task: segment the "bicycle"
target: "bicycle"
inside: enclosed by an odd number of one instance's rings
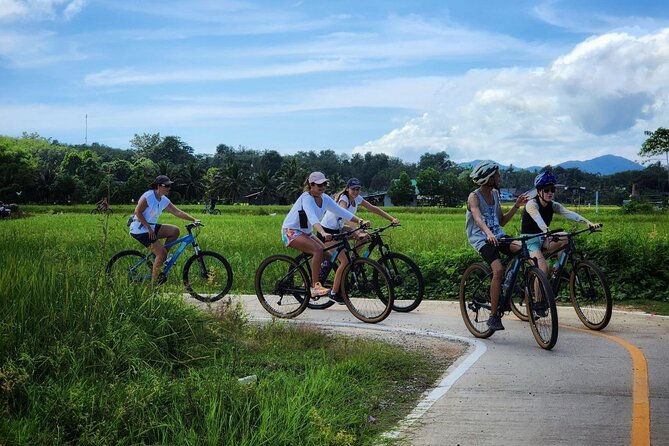
[[[558,336],[558,317],[554,294],[547,277],[537,266],[537,260],[529,256],[526,241],[535,236],[530,236],[500,239],[500,243],[522,242],[520,251],[508,257],[507,261],[510,265],[507,270],[510,275],[506,275],[497,308],[497,313],[500,317],[506,312],[512,310],[511,301],[517,282],[525,297],[525,301],[528,308],[529,324],[533,335],[539,346],[545,349],[551,349],[555,346]],[[466,269],[461,280],[459,294],[460,310],[467,328],[476,338],[488,338],[495,332],[487,326],[487,321],[491,314],[490,291],[492,272],[487,263],[475,262]],[[545,235],[553,233],[549,231]]]
[[[584,259],[580,252],[576,248],[574,238],[583,233],[601,232],[594,228],[586,228],[575,232],[554,235],[553,239],[566,238],[568,243],[563,247],[545,254],[546,261],[553,260],[554,264],[549,281],[556,297],[560,297],[563,285],[569,284],[569,298],[580,321],[589,329],[599,331],[606,327],[611,320],[613,303],[608,281],[602,270],[592,262]],[[527,320],[527,313],[522,302],[512,304],[517,308],[518,313],[514,312],[520,319]],[[559,258],[556,256],[562,251]]]
[[[222,212],[218,209],[210,209],[212,208],[208,205],[205,205],[202,211],[202,213],[214,215],[220,215],[221,213]]]
[[[201,250],[197,240],[198,232],[193,232],[194,228],[204,227],[202,223],[197,222],[186,225],[187,235],[165,245],[166,249],[179,244],[178,248],[165,263],[159,281],[164,282],[180,256],[189,244],[194,249],[195,253],[187,259],[183,269],[183,283],[186,289],[191,296],[203,302],[214,302],[219,300],[228,293],[232,286],[233,276],[232,269],[227,259],[216,252]],[[123,282],[134,283],[145,281],[151,281],[153,264],[155,257],[154,253],[144,254],[136,250],[125,250],[114,255],[107,264],[106,273],[112,285]]]
[[[379,255],[375,260],[386,269],[394,289],[394,298],[392,309],[399,312],[409,312],[417,308],[423,299],[425,286],[423,277],[417,264],[407,256],[402,254],[391,251],[389,245],[384,242],[381,233],[391,227],[400,226],[392,223],[388,225],[369,232],[370,240],[354,246],[354,250],[368,243],[367,249],[360,256],[368,259],[375,250]],[[339,263],[328,261],[319,276],[319,281],[326,286],[332,284],[329,279],[331,271],[336,271]],[[326,309],[333,305],[333,301],[329,300],[325,302],[318,301],[314,302],[310,301],[307,306],[312,309]],[[304,258],[311,258],[310,254],[302,253],[297,256],[295,260],[300,261]]]
[[[341,286],[341,296],[349,311],[358,319],[367,323],[377,323],[382,321],[391,313],[394,296],[391,280],[386,269],[373,260],[359,256],[351,246],[348,239],[358,229],[344,233],[333,235],[333,240],[339,242],[323,250],[328,255],[327,251],[334,250],[330,260],[334,260],[343,251],[349,262],[344,271]],[[312,300],[316,303],[322,297],[310,295],[311,278],[307,272],[310,268],[310,257],[296,259],[288,255],[278,254],[270,256],[262,261],[256,272],[255,279],[256,294],[262,306],[272,315],[281,318],[294,318],[303,312]],[[334,303],[325,297],[328,301],[328,306]]]
[[[90,212],[91,215],[100,214],[105,214],[109,215],[113,214],[113,213],[112,209],[107,206],[105,206],[97,205],[96,208],[92,209]]]

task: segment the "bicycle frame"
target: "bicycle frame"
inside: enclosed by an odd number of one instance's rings
[[[384,242],[380,233],[391,227],[398,226],[391,223],[391,224],[381,228],[376,229],[370,233],[371,240],[368,242],[362,243],[355,246],[354,249],[356,249],[368,243],[367,249],[360,255],[361,257],[368,258],[377,246],[381,256],[390,253],[390,248],[388,244]]]
[[[178,244],[180,244],[176,251],[172,254],[172,258],[165,264],[163,272],[166,276],[170,271],[178,259],[189,244],[193,246],[196,255],[200,253],[201,250],[197,242],[196,235],[192,233],[192,226],[187,225],[186,228],[189,234],[172,242],[165,244],[165,248],[168,249]],[[134,266],[130,270],[130,272],[134,272],[144,263],[155,257],[154,253],[149,253]],[[151,279],[151,274],[142,277],[146,279]]]
[[[549,276],[549,279],[555,295],[557,297],[564,281],[563,272],[575,271],[577,262],[580,258],[579,254],[574,241],[575,236],[585,232],[594,232],[592,229],[588,228],[582,230],[562,235],[556,235],[555,237],[567,237],[567,244],[560,248],[550,252],[545,253],[545,258],[547,259],[562,251],[559,257],[557,269],[555,271],[556,277]]]

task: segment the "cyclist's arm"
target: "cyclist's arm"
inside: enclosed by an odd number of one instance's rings
[[[548,229],[548,227],[540,214],[539,207],[538,203],[534,200],[526,204],[525,209],[530,216],[537,224],[537,225],[542,232],[546,232]]]
[[[516,201],[512,207],[503,215],[501,209],[501,203],[498,209],[499,215],[500,225],[505,226],[513,217],[518,209],[523,205],[527,204],[529,197],[528,193],[523,193],[517,197]]]
[[[332,212],[339,217],[352,222],[359,224],[368,223],[361,218],[356,216],[349,211],[341,207],[330,197],[326,195],[323,195],[323,204],[326,208],[328,210]]]
[[[382,209],[368,202],[367,200],[363,199],[361,205],[363,206],[371,212],[384,218],[390,221],[395,224],[399,223],[398,219],[393,217],[386,212]]]
[[[179,218],[193,222],[197,221],[195,218],[190,215],[179,209],[170,202],[165,209],[168,212],[178,217]]]
[[[583,223],[589,226],[596,226],[585,218],[579,214],[573,211],[571,211],[566,208],[561,204],[557,202],[553,201],[552,204],[554,211],[558,213],[568,219],[574,221],[578,222]]]
[[[475,193],[470,193],[467,201],[467,205],[476,224],[486,236],[487,240],[494,245],[498,245],[498,242],[495,236],[485,223],[483,219],[482,214],[480,208],[479,199]]]

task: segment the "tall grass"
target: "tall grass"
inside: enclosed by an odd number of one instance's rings
[[[437,373],[427,357],[386,345],[332,337],[316,331],[274,323],[263,326],[248,325],[239,308],[228,308],[216,315],[202,313],[175,296],[156,293],[152,287],[102,287],[100,262],[103,238],[88,217],[60,220],[75,237],[58,237],[63,225],[38,218],[3,226],[4,246],[0,256],[0,444],[100,444],[323,445],[370,444],[375,436],[395,422],[418,392],[436,378]],[[237,379],[250,373],[259,376],[258,385],[241,385]],[[408,395],[404,387],[410,382],[416,386]]]

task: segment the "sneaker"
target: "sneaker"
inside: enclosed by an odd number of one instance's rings
[[[319,297],[327,295],[329,293],[330,289],[323,287],[320,282],[318,282],[313,286],[315,287],[311,287],[311,296],[315,298],[315,297]]]
[[[329,299],[335,302],[340,305],[345,305],[344,299],[332,290],[330,290],[328,294]]]
[[[158,276],[155,282],[155,284],[156,286],[161,285],[167,282],[167,278],[165,274],[161,272]]]
[[[504,326],[502,325],[500,316],[496,315],[491,315],[488,320],[487,322],[487,326],[491,329],[495,331],[504,330]]]
[[[547,315],[547,307],[546,303],[542,300],[542,301],[534,303],[533,307],[534,311],[535,314],[540,317],[546,317]]]

